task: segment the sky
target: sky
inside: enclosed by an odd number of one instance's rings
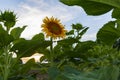
[[[30,39],[36,34],[40,33],[41,31],[41,27],[42,21],[46,16],[50,17],[53,16],[59,19],[60,19],[62,24],[65,25],[65,29],[70,30],[72,24],[80,23],[84,26],[89,27],[89,29],[82,38],[82,40],[94,40],[96,39],[96,35],[99,29],[106,23],[111,20],[112,20],[111,16],[111,12],[109,12],[103,15],[99,16],[88,16],[82,8],[78,6],[68,6],[63,4],[57,0],[0,0],[0,9],[1,11],[8,10],[14,11],[14,12],[17,16],[17,22],[15,26],[17,27],[21,27],[25,25],[27,25],[27,27],[22,34],[21,37],[28,39]]]

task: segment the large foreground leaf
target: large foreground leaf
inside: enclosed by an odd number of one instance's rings
[[[101,3],[112,6],[118,8],[120,8],[120,0],[89,0],[87,1],[92,1]]]
[[[81,6],[85,11],[88,15],[100,15],[105,13],[113,9],[114,7],[119,8],[120,8],[120,4],[119,6],[120,2],[120,0],[60,0],[61,2],[67,5],[72,6],[74,5]]]
[[[116,21],[111,21],[103,26],[98,32],[97,35],[97,40],[100,41],[105,44],[109,45],[113,45],[113,44],[116,40],[116,39],[120,37],[120,24],[119,26],[120,22],[119,20]]]
[[[115,8],[112,13],[112,18],[120,19],[120,9],[119,8]]]

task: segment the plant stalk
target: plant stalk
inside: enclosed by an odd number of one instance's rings
[[[53,38],[51,37],[50,39],[52,43],[50,46],[50,56],[51,60],[50,58],[51,63],[50,61],[52,67],[54,63],[53,59],[54,61],[54,57],[53,44]]]
[[[10,56],[9,51],[9,47],[7,45],[5,48],[4,46],[4,51],[5,55],[4,59],[3,72],[3,80],[8,80],[8,78],[10,70],[10,65],[9,61],[11,57]]]

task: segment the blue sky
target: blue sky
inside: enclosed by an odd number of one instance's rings
[[[100,28],[106,23],[110,20],[111,20],[111,12],[105,14],[101,16],[95,16],[97,17],[92,16],[88,16],[81,7],[75,6],[68,6],[63,4],[58,1],[60,0],[1,0],[0,6],[0,10],[2,11],[6,10],[10,10],[14,11],[17,15],[18,19],[18,21],[16,25],[16,27],[19,26],[28,25],[28,26],[22,34],[21,37],[23,37],[29,39],[36,34],[41,32],[41,28],[40,27],[42,23],[43,18],[47,16],[49,17],[53,16],[58,18],[62,20],[61,21],[65,26],[66,29],[69,30],[71,29],[71,25],[76,23],[80,23],[84,26],[90,27],[89,28],[89,29],[85,35],[83,36],[82,40],[95,40],[96,38],[96,34],[99,29]]]

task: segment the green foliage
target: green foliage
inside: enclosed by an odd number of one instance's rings
[[[60,73],[59,69],[58,69],[55,67],[51,67],[48,69],[48,73],[49,75],[51,80],[56,80],[57,76],[61,74]]]
[[[88,56],[87,52],[91,49],[96,45],[96,43],[92,41],[86,41],[84,42],[78,43],[74,49],[75,54],[76,52],[76,57],[83,58],[81,59],[86,59]],[[78,54],[79,54],[79,55],[78,56]]]
[[[119,68],[118,67],[113,65],[114,66],[110,66],[104,67],[100,69],[98,75],[99,73],[99,78],[98,76],[99,80],[118,80],[119,74]]]
[[[113,45],[113,44],[116,40],[117,39],[120,37],[120,21],[118,20],[114,21],[111,21],[106,24],[99,30],[97,34],[97,39],[99,43],[100,40],[101,43],[109,45]]]
[[[64,39],[56,40],[55,42],[51,37],[51,40],[46,40],[44,34],[42,33],[36,34],[32,39],[28,40],[25,39],[20,37],[23,31],[25,30],[26,26],[20,27],[14,27],[16,23],[16,16],[13,12],[9,11],[5,11],[0,13],[0,66],[0,80],[36,80],[37,75],[39,75],[45,79],[48,80],[48,76],[49,76],[49,80],[119,80],[120,72],[119,73],[120,63],[120,52],[115,49],[111,47],[114,43],[120,36],[120,16],[119,18],[120,12],[120,0],[60,0],[61,2],[70,6],[76,5],[82,7],[88,15],[101,15],[108,12],[108,11],[113,10],[112,14],[112,18],[113,18],[117,19],[115,21],[111,21],[107,23],[98,31],[97,36],[97,40],[95,41],[87,40],[89,41],[81,41],[82,36],[84,35],[89,28],[87,27],[82,27],[84,26],[79,23],[75,24],[72,24],[72,30],[71,30],[65,34],[68,36]],[[20,58],[23,57],[27,57],[32,55],[36,52],[41,53],[45,55],[40,59],[43,60],[39,63],[35,63],[34,59],[29,60],[26,64],[22,64]],[[13,59],[13,53],[17,53],[17,57]],[[118,47],[119,49],[120,45],[118,42],[117,49]],[[46,61],[46,63],[42,63],[42,61]],[[44,75],[48,75],[45,78]]]
[[[65,4],[66,4],[70,6],[77,5],[82,7],[88,15],[100,15],[105,13],[111,10],[113,7],[110,5],[103,4],[104,0],[103,2],[97,2],[97,0],[96,1],[88,0],[59,0],[62,2]],[[111,0],[111,1],[112,1],[113,0]],[[118,4],[118,3],[117,2],[117,4]],[[120,7],[120,6],[119,5],[119,7]]]
[[[78,56],[79,58],[78,54],[81,52],[76,52],[75,48],[76,50],[79,43],[80,45],[80,41],[79,41],[86,32],[88,29],[88,27],[83,27],[81,24],[77,23],[78,24],[73,24],[72,27],[73,29],[66,34],[68,35],[66,39],[61,40],[57,41],[57,44],[54,48],[54,52],[55,50],[56,55],[60,56],[60,54],[62,58],[62,56],[67,57],[74,57]],[[82,42],[81,43],[82,45]]]
[[[30,71],[32,66],[35,66],[35,60],[34,59],[30,59],[26,64],[22,65],[20,70],[19,71],[20,74],[25,74]]]
[[[38,50],[36,49],[42,48],[43,49],[49,46],[51,43],[50,41],[46,41],[34,40],[35,39],[30,40],[20,39],[16,41],[15,41],[14,45],[11,50],[12,50],[17,53],[18,56],[21,57],[27,57],[32,55]]]
[[[37,35],[33,36],[32,40],[34,40],[45,41],[45,38],[43,33],[38,33],[40,34],[35,34]]]
[[[91,68],[99,68],[103,66],[112,65],[119,65],[119,60],[120,62],[119,58],[120,60],[120,53],[118,52],[114,49],[109,46],[96,45],[95,47],[94,45],[94,48],[89,50],[88,53],[89,58],[88,56],[88,62],[91,66]]]
[[[62,70],[57,69],[56,67],[49,68],[49,69],[48,73],[50,77],[50,80],[118,80],[119,74],[119,68],[116,66],[108,66],[102,67],[102,68],[95,71],[85,72],[83,72],[69,66],[64,66]]]
[[[34,59],[30,59],[26,64],[22,64],[21,62],[16,62],[18,63],[14,65],[16,66],[12,67],[15,68],[10,71],[12,72],[10,76],[9,75],[9,80],[25,80],[23,79],[28,80],[36,80],[34,74],[30,73],[30,71],[34,70],[32,68],[37,66],[37,64],[36,64]]]
[[[92,77],[88,76],[90,77],[86,77],[89,75],[87,74],[86,74],[69,66],[66,66],[62,68],[64,69],[60,71],[60,70],[56,68],[52,68],[52,70],[51,68],[49,69],[50,71],[47,72],[51,75],[48,76],[50,76],[50,80],[99,80]],[[52,76],[53,73],[53,71],[56,76]]]
[[[115,8],[113,11],[112,16],[112,18],[120,19],[120,9],[119,8]]]
[[[113,0],[115,1],[111,0],[89,0],[92,1],[105,4],[108,5],[110,5],[117,8],[120,8],[120,4],[119,6],[120,0]]]
[[[16,70],[18,67],[22,67],[20,65],[18,66],[16,65],[20,64],[16,62],[20,60],[20,58],[18,54],[17,57],[18,55],[17,59],[15,59],[12,57],[14,52],[18,51],[18,49],[14,50],[16,49],[13,49],[17,42],[24,41],[24,42],[26,41],[27,44],[29,41],[27,42],[28,41],[24,39],[20,39],[20,36],[22,32],[23,32],[26,27],[27,26],[23,26],[21,29],[20,27],[14,28],[14,27],[16,23],[16,14],[15,16],[14,12],[8,11],[3,11],[5,12],[1,12],[0,15],[0,37],[1,35],[0,40],[0,60],[1,58],[0,65],[0,76],[3,76],[1,77],[2,79],[0,80],[8,80],[9,77],[9,80],[11,80],[10,78],[14,77],[12,75],[12,74],[16,75],[18,74],[14,74],[15,72],[13,68],[16,66],[17,66]],[[20,71],[24,72],[22,71],[28,70],[25,73],[29,70],[30,70],[30,68],[26,68],[26,69],[24,68],[32,65],[32,63],[29,63],[31,64],[27,66],[27,64],[23,66],[26,66],[23,68],[24,69]],[[37,44],[33,38],[34,41],[30,41],[36,43]],[[24,46],[26,45],[22,46],[22,47],[26,47]],[[24,52],[26,51],[28,50],[24,50]],[[17,47],[19,46],[18,44]],[[21,45],[23,45],[22,43]],[[29,46],[31,46],[30,44]],[[17,75],[16,77],[18,77]]]
[[[74,29],[78,31],[79,31],[84,28],[81,24],[77,23],[78,24],[72,24],[72,29]]]
[[[8,45],[9,44],[13,41],[13,37],[10,35],[6,33],[8,32],[4,30],[1,24],[0,25],[0,36],[3,36],[1,37],[0,38],[0,48],[1,48]]]
[[[1,12],[0,17],[0,21],[3,22],[6,27],[7,31],[11,30],[9,29],[14,26],[16,22],[16,14],[15,16],[14,12],[8,11],[3,11],[5,12]]]
[[[18,27],[13,29],[12,30],[10,33],[14,38],[15,39],[19,39],[21,35],[21,34],[24,30],[26,27],[26,26],[21,27],[23,28]]]
[[[79,41],[89,28],[90,27],[84,27],[79,23],[75,24],[72,24],[72,30],[71,30],[65,34],[70,38],[74,38]]]

